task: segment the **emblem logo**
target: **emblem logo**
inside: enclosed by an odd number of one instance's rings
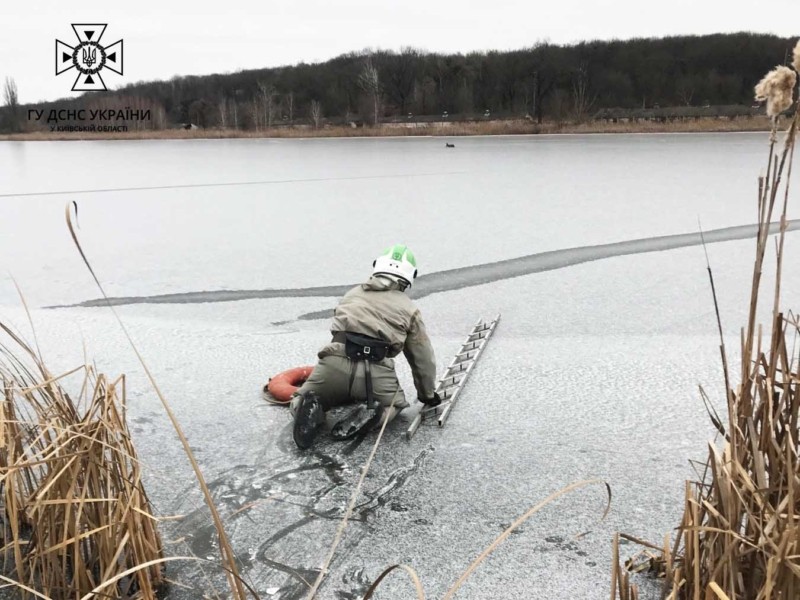
[[[123,39],[107,46],[101,45],[100,41],[108,24],[71,24],[72,28],[78,40],[78,44],[74,47],[56,39],[55,58],[56,67],[55,72],[57,76],[69,70],[74,68],[78,71],[78,75],[72,87],[72,91],[103,91],[107,89],[100,73],[104,68],[123,76]]]

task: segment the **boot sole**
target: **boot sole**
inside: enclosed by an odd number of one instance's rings
[[[322,409],[318,401],[314,400],[304,399],[302,404],[298,411],[293,430],[293,438],[296,445],[301,449],[308,449],[312,445],[321,426],[321,419],[316,418]]]

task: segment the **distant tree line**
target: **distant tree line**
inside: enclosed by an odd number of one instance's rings
[[[135,83],[109,93],[89,93],[77,98],[38,105],[39,110],[75,106],[115,107],[134,106],[150,108],[153,119],[147,123],[129,123],[130,128],[160,128],[176,126],[225,127],[255,130],[302,123],[319,128],[323,122],[373,124],[388,119],[446,115],[451,120],[487,115],[495,117],[527,116],[539,122],[548,119],[586,120],[602,108],[648,108],[659,106],[751,105],[755,83],[772,67],[789,61],[794,40],[771,35],[741,33],[611,41],[593,41],[563,46],[543,42],[522,50],[439,54],[408,48],[398,51],[370,50],[342,55],[326,62],[201,76],[179,76],[167,81]],[[8,132],[20,127],[21,106],[3,110],[0,130]]]

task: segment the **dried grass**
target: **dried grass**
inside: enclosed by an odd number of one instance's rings
[[[217,536],[221,561],[221,567],[225,573],[232,600],[246,600],[248,593],[255,598],[259,596],[245,580],[240,576],[235,554],[225,531],[224,525],[196,458],[177,418],[124,324],[113,305],[108,303],[108,307],[123,332],[146,376],[162,405],[181,443],[185,454],[194,472],[212,519]],[[65,205],[66,223],[73,241],[86,267],[104,299],[108,301],[108,297],[80,243],[77,233],[77,223],[78,207],[76,202],[70,202]]]
[[[328,126],[318,129],[294,127],[285,127],[259,131],[226,129],[221,128],[189,130],[180,129],[164,130],[132,131],[123,133],[105,132],[101,133],[40,131],[9,135],[0,135],[0,140],[15,141],[27,140],[36,141],[113,139],[118,140],[164,139],[287,138],[393,137],[431,137],[491,135],[570,134],[608,133],[683,133],[716,132],[769,131],[770,123],[766,116],[749,117],[727,118],[702,118],[669,122],[647,121],[613,123],[594,121],[577,123],[548,121],[540,124],[524,119],[516,119],[469,122],[434,123],[422,124],[418,127],[402,127],[389,124],[373,127]]]
[[[799,39],[793,51],[793,59],[792,64],[794,68],[797,72],[800,72],[800,41]]]
[[[4,520],[2,536],[5,580],[20,589],[21,598],[69,598],[100,597],[153,599],[162,580],[163,549],[161,540],[141,478],[141,467],[126,423],[125,377],[112,381],[87,365],[59,377],[51,375],[37,354],[7,327],[0,324],[11,339],[8,345],[0,344],[0,378],[3,384],[3,396],[0,402],[0,475]],[[84,375],[79,397],[73,400],[59,384],[64,376],[77,373]]]
[[[698,481],[686,482],[683,517],[672,545],[667,535],[660,555],[651,555],[650,565],[666,577],[665,596],[670,600],[760,600],[765,599],[794,600],[800,597],[800,436],[798,421],[800,414],[800,365],[794,349],[799,348],[800,323],[794,315],[780,312],[782,264],[791,167],[800,115],[796,111],[786,135],[782,150],[777,152],[777,129],[772,131],[766,175],[759,179],[758,211],[759,223],[747,326],[741,332],[742,367],[739,385],[732,387],[721,326],[720,343],[728,410],[727,423],[709,410],[712,421],[722,437],[721,448],[710,443],[704,471]],[[769,224],[776,209],[781,211],[781,230],[775,242],[776,253],[771,334],[766,339],[756,321],[764,262],[769,246]],[[612,587],[612,597],[633,598],[635,587],[615,576]],[[614,573],[620,572],[615,544]]]
[[[784,66],[778,66],[764,76],[764,77],[754,88],[756,101],[766,102],[766,111],[768,116],[773,117],[778,115],[789,108],[793,102],[793,92],[797,79],[796,74],[791,68]]]
[[[3,396],[0,400],[0,487],[3,521],[2,544],[4,565],[0,580],[17,589],[23,600],[30,598],[90,600],[98,597],[155,600],[158,587],[165,582],[161,566],[171,560],[200,560],[195,557],[164,557],[161,539],[141,478],[141,467],[127,426],[124,376],[112,381],[86,365],[56,378],[46,367],[38,352],[25,343],[11,328],[0,322],[0,328],[11,341],[0,344],[0,379],[3,384]],[[239,575],[235,557],[205,481],[178,422],[116,312],[111,308],[164,407],[196,473],[217,531],[222,562],[232,598],[239,600],[259,596]],[[66,206],[67,225],[78,250],[101,291],[106,296],[79,243],[71,213],[73,203]],[[76,401],[59,384],[65,377],[83,372],[83,381]]]

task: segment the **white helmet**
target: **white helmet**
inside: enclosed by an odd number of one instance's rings
[[[387,249],[373,262],[373,275],[386,274],[398,277],[405,281],[410,287],[417,275],[416,261],[412,252],[405,245],[397,244]]]

